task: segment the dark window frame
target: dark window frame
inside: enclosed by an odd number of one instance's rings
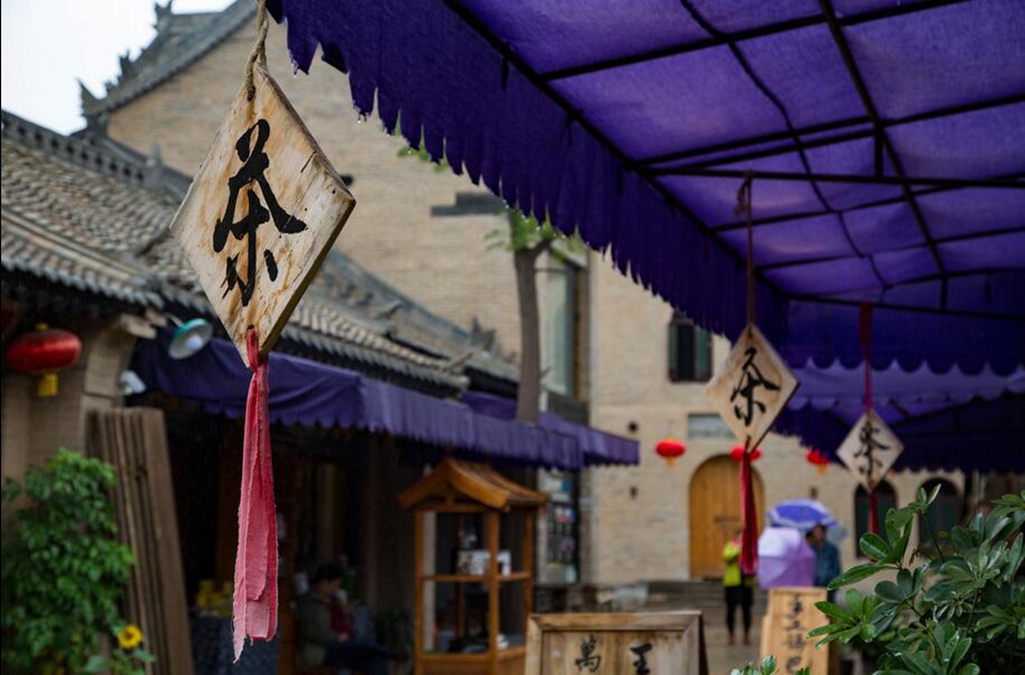
[[[699,327],[678,312],[674,312],[669,324],[667,334],[667,358],[668,364],[667,373],[670,383],[707,382],[712,376],[712,334]]]

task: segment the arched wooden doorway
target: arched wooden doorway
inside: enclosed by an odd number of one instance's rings
[[[738,464],[727,455],[721,455],[705,461],[694,474],[691,480],[689,493],[690,555],[690,577],[721,577],[723,573],[722,551],[725,545],[742,525]],[[764,490],[762,481],[756,469],[753,469],[755,503],[760,525],[764,509]]]

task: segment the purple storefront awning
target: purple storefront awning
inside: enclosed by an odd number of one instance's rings
[[[394,436],[503,461],[577,471],[584,465],[583,452],[575,435],[478,414],[466,405],[378,381],[351,371],[284,354],[271,353],[269,367],[269,409],[272,422],[291,425],[351,428],[388,433]],[[186,360],[176,361],[167,356],[168,332],[164,332],[155,340],[139,342],[132,367],[148,387],[196,403],[210,412],[237,418],[243,417],[251,374],[232,345],[215,338],[208,347]]]
[[[319,47],[326,62],[348,73],[353,101],[362,115],[377,111],[384,125],[517,206],[609,253],[620,269],[705,327],[734,338],[745,324],[745,227],[733,208],[743,172],[756,171],[753,189],[755,264],[759,278],[758,321],[767,337],[793,366],[861,363],[857,305],[864,300],[875,305],[874,364],[916,370],[923,362],[939,373],[957,364],[966,372],[1010,373],[1025,360],[1025,4],[1018,0],[962,2],[898,2],[894,0],[683,0],[643,0],[580,5],[559,0],[269,0],[271,14],[288,25],[288,48],[297,67],[308,70]]]
[[[909,374],[894,364],[887,369],[873,371],[873,407],[900,438],[906,448],[894,468],[901,469],[952,469],[993,471],[1025,471],[1025,367],[1020,367],[1007,375],[998,375],[988,368],[977,374],[966,374],[956,367],[940,375],[923,366]],[[806,367],[795,371],[801,385],[774,427],[778,432],[796,434],[805,445],[819,449],[833,461],[838,461],[834,453],[863,411],[863,373],[861,368],[848,369],[835,363],[827,368]]]
[[[637,441],[594,429],[588,426],[571,422],[554,413],[544,411],[539,414],[539,427],[574,437],[582,451],[585,465],[616,464],[625,464],[630,465],[639,463],[639,445]],[[479,392],[464,392],[461,401],[477,412],[506,420],[516,419],[516,401],[506,398]]]

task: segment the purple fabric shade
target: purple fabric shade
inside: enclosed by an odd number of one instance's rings
[[[288,47],[298,67],[307,71],[319,46],[326,62],[349,73],[353,102],[363,114],[377,109],[387,129],[395,129],[427,151],[523,209],[545,216],[566,233],[577,230],[591,247],[608,252],[620,269],[705,327],[734,338],[744,325],[744,243],[733,210],[739,179],[653,175],[650,169],[707,162],[723,168],[874,175],[879,154],[865,109],[817,3],[811,0],[616,1],[580,7],[555,0],[350,0],[270,0],[271,12],[288,26]],[[1010,373],[1025,360],[1025,240],[1022,235],[1025,162],[1025,2],[989,0],[932,7],[882,0],[833,0],[849,49],[906,175],[971,179],[1016,178],[1021,188],[942,188],[914,185],[914,208],[898,185],[756,180],[753,191],[755,219],[774,219],[755,228],[755,248],[761,275],[758,316],[762,330],[791,364],[857,364],[862,356],[856,330],[857,302],[876,303],[875,364],[915,370],[923,363],[940,373],[957,363],[966,373]],[[759,34],[738,40],[736,54],[714,36],[756,30]],[[878,167],[883,176],[896,176],[897,167],[884,152]],[[797,152],[790,128],[802,130],[803,152]],[[612,59],[622,60],[584,73],[578,68]],[[760,29],[790,21],[801,22],[774,32]]]
[[[876,410],[904,443],[905,449],[894,468],[901,469],[945,469],[1013,471],[1025,471],[1025,367],[1020,367],[1008,375],[999,375],[987,368],[976,374],[966,374],[956,367],[940,375],[923,366],[908,373],[894,363],[886,369],[873,371],[873,402]],[[775,425],[776,431],[798,435],[806,446],[818,448],[833,461],[837,461],[835,451],[863,411],[863,373],[861,368],[845,368],[838,363],[823,369],[810,365],[794,372],[802,384]]]
[[[272,422],[289,425],[354,428],[378,432],[488,458],[527,465],[579,470],[583,463],[581,448],[575,434],[526,425],[475,412],[469,407],[456,401],[441,399],[365,377],[351,371],[284,354],[272,353],[269,358],[270,415]],[[240,419],[244,414],[250,372],[230,342],[215,338],[206,348],[186,360],[174,361],[166,354],[170,333],[165,331],[155,340],[139,342],[132,366],[147,387],[196,403],[209,412]]]
[[[539,414],[538,427],[574,437],[583,453],[585,465],[617,464],[634,465],[639,463],[639,445],[636,441],[594,429],[587,426],[571,422],[554,413],[544,411]],[[476,412],[508,420],[516,419],[516,400],[478,392],[469,391],[464,393],[461,400]]]

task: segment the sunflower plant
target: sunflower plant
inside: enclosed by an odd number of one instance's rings
[[[144,675],[146,664],[156,661],[154,656],[143,649],[144,636],[140,628],[134,624],[126,624],[115,632],[116,649],[112,649],[110,656],[95,653],[84,666],[83,673],[111,673],[111,675]]]
[[[134,559],[129,548],[118,541],[116,524],[109,493],[116,481],[112,466],[63,448],[42,467],[29,467],[21,482],[8,478],[2,489],[2,501],[16,509],[4,530],[2,546],[2,673],[43,673],[55,675],[89,672],[87,666],[99,667],[101,658],[106,669],[118,674],[141,672],[131,666],[152,657],[141,651],[142,635],[126,629],[119,610]],[[117,649],[108,657],[101,657],[101,636],[125,637],[124,645],[134,643],[130,649]]]

